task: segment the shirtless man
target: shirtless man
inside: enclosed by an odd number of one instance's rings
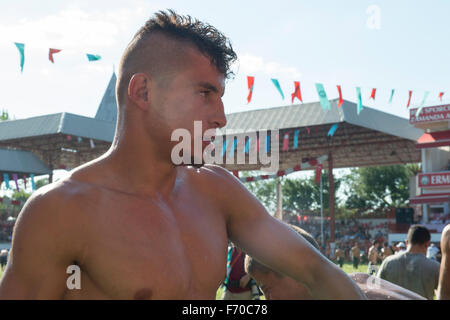
[[[368,265],[368,274],[371,275],[376,274],[378,270],[378,259],[382,260],[382,256],[380,255],[378,251],[380,244],[378,240],[374,240],[371,247],[369,248],[368,255],[369,264]]]
[[[450,300],[450,224],[443,229],[441,237],[441,247],[442,257],[440,267],[439,282],[437,292],[437,299],[442,300]]]
[[[237,57],[227,39],[212,26],[170,12],[158,12],[136,35],[126,49],[120,64],[117,83],[118,121],[112,146],[104,155],[72,171],[69,177],[39,190],[29,199],[20,214],[14,232],[10,261],[0,284],[0,299],[215,299],[217,289],[225,278],[228,239],[262,262],[304,284],[315,298],[330,299],[358,299],[366,297],[351,279],[293,231],[270,215],[259,201],[228,171],[217,166],[207,165],[198,168],[173,165],[170,152],[177,142],[171,141],[171,133],[178,128],[184,128],[193,134],[193,120],[201,121],[203,130],[224,127],[226,122],[222,100],[230,63]],[[78,265],[81,271],[81,289],[67,289],[68,265]]]

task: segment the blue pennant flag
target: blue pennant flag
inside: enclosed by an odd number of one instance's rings
[[[362,102],[361,90],[360,87],[356,87],[358,103],[357,106],[357,114],[359,115],[362,109],[363,109]]]
[[[225,140],[223,145],[222,156],[222,157],[226,154],[227,144],[228,140]]]
[[[301,130],[295,130],[294,137],[294,149],[297,149],[298,147],[298,141],[299,131]]]
[[[276,79],[271,79],[273,83],[279,92],[282,97],[283,101],[284,99],[284,95],[278,80]]]
[[[338,127],[338,124],[334,124],[330,129],[328,133],[328,136],[333,136],[336,131]]]
[[[268,134],[266,137],[266,141],[265,152],[268,153],[269,149],[270,140],[270,136]]]
[[[3,175],[3,179],[5,182],[6,189],[10,189],[9,179],[9,175],[6,173],[4,174]]]
[[[34,174],[30,174],[31,182],[32,186],[32,190],[36,190],[36,187],[34,179]]]
[[[248,139],[245,145],[245,153],[248,154],[249,152],[249,147],[251,142],[251,138],[249,136]]]

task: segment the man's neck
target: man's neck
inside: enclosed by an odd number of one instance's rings
[[[414,245],[409,245],[406,251],[412,254],[416,254],[420,253],[421,254],[426,255],[426,248],[424,251],[423,246]]]
[[[108,161],[114,173],[119,175],[117,180],[131,192],[144,195],[165,194],[169,194],[174,186],[177,174],[177,169],[175,165],[170,162],[170,158],[166,159],[162,156],[161,145],[169,141],[158,144],[142,139],[134,139],[130,136],[123,135],[119,140],[114,143],[109,152]]]

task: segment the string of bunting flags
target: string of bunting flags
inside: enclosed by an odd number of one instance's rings
[[[7,173],[3,173],[0,177],[0,187],[4,181],[6,189],[12,189],[11,185],[12,181],[14,181],[16,190],[20,191],[18,180],[22,179],[25,187],[26,189],[27,183],[27,179],[29,178],[31,183],[32,191],[36,190],[35,180],[34,182],[35,175],[33,174],[23,174],[22,176],[18,176],[20,175],[16,173],[11,174]]]
[[[299,144],[301,129],[296,129],[285,132],[282,136],[282,140],[280,142],[280,136],[278,133],[275,138],[279,140],[281,147],[281,152],[286,152],[290,150],[296,150],[299,148]],[[222,152],[222,157],[226,155],[231,158],[238,149],[237,137],[233,137],[233,142],[231,147],[228,146],[231,145],[231,139],[224,139],[223,143]],[[254,142],[251,137],[246,137],[243,147],[245,154],[249,154],[250,148],[251,148],[258,152],[263,143],[258,137]],[[269,152],[271,143],[271,135],[267,134],[265,142],[264,147],[265,154]],[[327,134],[329,138],[333,137],[338,128],[339,124],[335,123],[330,128]],[[306,132],[309,136],[311,132],[310,127],[306,127]],[[293,136],[292,146],[290,148],[290,137]],[[316,126],[316,130],[318,129]]]
[[[325,90],[323,84],[319,83],[315,84],[321,105],[323,110],[332,110]],[[291,96],[291,103],[294,103],[296,97],[302,104],[303,102],[301,91],[301,85],[300,81],[294,81],[294,90]],[[20,70],[23,72],[25,60],[25,44],[23,43],[14,42],[14,43],[20,54]],[[250,103],[254,92],[255,76],[247,76],[248,90],[247,103]],[[363,108],[362,101],[361,87],[356,87],[357,107],[357,114],[359,115]],[[285,96],[278,79],[272,78],[270,79],[283,100],[285,99]],[[51,63],[54,63],[54,55],[61,52],[62,49],[49,48],[48,58]],[[425,104],[429,94],[429,91],[425,91],[423,99],[416,112],[416,117],[418,117]],[[101,60],[101,56],[97,54],[86,53],[86,56],[89,62]],[[343,100],[342,89],[341,85],[336,85],[339,96],[338,108],[342,106]],[[410,108],[413,91],[409,89],[408,94],[407,108]],[[372,88],[369,100],[373,99],[375,102],[376,88]],[[392,88],[388,104],[391,104],[396,90]],[[439,92],[438,97],[441,101],[445,92]]]
[[[261,175],[249,177],[239,177],[238,171],[233,171],[233,173],[236,177],[240,179],[240,181],[244,183],[270,179],[279,177],[283,176],[302,170],[309,169],[316,166],[316,176],[315,181],[320,181],[321,174],[323,166],[323,162],[328,161],[328,155],[323,155],[323,156],[303,162],[295,167],[283,170],[280,170],[273,174],[269,175]]]
[[[316,83],[315,85],[319,100],[323,110],[331,110],[331,106],[327,97],[326,91],[322,83]],[[293,81],[294,85],[294,90],[291,96],[291,103],[293,104],[296,97],[302,104],[303,102],[301,91],[301,85],[300,81]],[[250,103],[254,92],[255,84],[255,76],[247,76],[248,90],[247,103]],[[363,109],[361,88],[356,86],[357,110],[358,116]],[[418,117],[425,104],[430,92],[425,90],[423,98],[416,112],[416,117]],[[283,101],[285,97],[278,79],[271,78],[271,80],[276,89],[281,96]],[[342,85],[336,85],[337,91],[339,96],[338,107],[341,107],[343,103]],[[408,100],[405,108],[410,108],[413,90],[408,90]],[[372,88],[369,100],[375,100],[376,98],[377,88]],[[396,89],[392,89],[389,97],[388,104],[392,103]],[[438,97],[441,102],[445,92],[439,92]]]
[[[19,52],[20,56],[20,69],[23,74],[23,72],[25,61],[25,44],[23,43],[14,42],[15,45]],[[54,54],[56,54],[62,51],[62,49],[49,48],[48,57],[49,61],[54,64]],[[86,56],[89,62],[101,60],[101,56],[97,54],[87,53],[86,52]]]

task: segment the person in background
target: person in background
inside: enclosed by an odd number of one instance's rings
[[[4,270],[5,266],[7,265],[8,255],[9,254],[8,249],[2,249],[0,252],[0,260],[1,270]]]
[[[406,251],[406,246],[404,242],[399,242],[396,246],[397,249],[396,254],[402,253]]]
[[[384,242],[382,250],[382,260],[386,259],[386,258],[394,253],[393,249],[389,246],[388,242]]]
[[[401,252],[395,255],[390,256],[383,261],[377,275],[377,277],[391,282],[416,293],[430,300],[434,298],[434,290],[438,287],[439,271],[440,266],[438,262],[426,258],[426,252],[430,243],[431,235],[427,228],[421,225],[412,225],[408,232],[408,237],[406,241],[407,249],[405,252]]]
[[[253,297],[251,290],[248,285],[251,279],[250,275],[245,272],[244,267],[244,263],[246,254],[236,246],[231,246],[229,254],[230,259],[229,259],[227,267],[227,277],[224,282],[224,289],[223,293],[222,300],[251,300]]]
[[[357,241],[355,241],[354,245],[351,249],[351,253],[353,262],[353,268],[356,269],[358,268],[360,260],[360,250],[359,245]]]
[[[339,244],[336,249],[335,254],[336,260],[338,264],[342,269],[344,261],[344,256],[345,256],[344,252],[341,248]]]
[[[435,243],[431,243],[429,247],[428,246],[426,256],[429,260],[430,259],[437,261],[437,254],[439,253],[439,249],[433,244]]]
[[[368,257],[369,262],[368,267],[368,274],[371,275],[375,274],[378,270],[378,259],[382,260],[382,256],[379,253],[378,249],[379,249],[380,244],[378,240],[374,240],[371,247],[369,248]]]

